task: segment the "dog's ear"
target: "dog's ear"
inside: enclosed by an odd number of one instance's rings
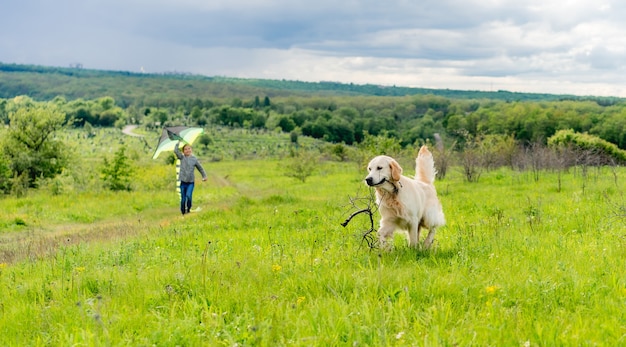
[[[399,181],[402,174],[402,169],[398,162],[394,160],[391,160],[390,165],[391,172],[391,176],[394,181]]]

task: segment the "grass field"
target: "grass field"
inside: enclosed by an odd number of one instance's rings
[[[393,251],[380,253],[361,239],[370,222],[365,215],[356,216],[345,228],[340,225],[355,209],[350,198],[369,199],[370,191],[363,183],[364,169],[353,163],[326,162],[304,183],[285,176],[281,170],[284,160],[205,161],[211,179],[196,186],[194,202],[203,209],[182,219],[167,168],[157,161],[142,165],[141,186],[133,192],[71,191],[56,196],[40,191],[19,199],[5,197],[0,202],[0,340],[2,346],[502,346],[626,346],[626,268],[625,169],[592,169],[584,176],[579,168],[563,173],[559,190],[557,173],[544,172],[536,182],[531,174],[503,169],[484,173],[478,183],[466,183],[457,169],[437,184],[448,222],[438,233],[433,251],[409,250],[402,235],[397,235]]]

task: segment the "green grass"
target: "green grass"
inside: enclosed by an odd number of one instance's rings
[[[623,273],[626,256],[626,222],[623,217],[625,168],[617,169],[617,181],[610,169],[591,170],[585,179],[577,169],[564,174],[559,192],[556,173],[543,173],[537,183],[531,175],[505,169],[484,173],[479,183],[466,183],[457,170],[437,184],[448,222],[438,233],[434,251],[409,250],[402,235],[396,237],[394,250],[383,253],[370,249],[361,238],[369,223],[363,214],[352,220],[345,229],[340,225],[354,209],[349,198],[370,196],[362,181],[365,171],[351,163],[326,162],[304,184],[283,175],[279,159],[205,162],[212,179],[196,186],[194,201],[203,210],[182,219],[167,171],[159,161],[144,161],[136,190],[125,194],[83,190],[52,196],[40,191],[21,199],[0,199],[1,217],[0,249],[6,258],[0,260],[0,346],[101,346],[237,346],[407,346],[481,346],[626,345],[626,278]]]

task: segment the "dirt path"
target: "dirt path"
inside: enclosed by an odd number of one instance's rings
[[[144,135],[134,133],[134,129],[135,129],[139,126],[137,125],[132,124],[130,125],[126,125],[122,130],[122,134],[123,132],[126,136],[127,135],[135,137],[144,137]]]
[[[60,248],[82,243],[87,244],[92,243],[117,242],[124,239],[128,239],[140,235],[146,235],[174,223],[181,218],[176,208],[159,208],[132,216],[116,217],[102,220],[91,223],[72,223],[31,227],[22,232],[0,234],[0,263],[10,264],[29,259],[34,260],[54,256]],[[184,219],[191,219],[195,217],[191,215]]]
[[[59,248],[81,243],[102,242],[112,242],[138,235],[148,233],[156,227],[167,225],[178,216],[176,209],[168,209],[144,211],[143,215],[110,218],[92,223],[72,223],[30,227],[23,232],[7,233],[0,233],[0,263],[10,264],[27,259],[39,259],[55,255]],[[144,138],[144,135],[133,132],[139,125],[127,125],[121,130],[124,135]]]

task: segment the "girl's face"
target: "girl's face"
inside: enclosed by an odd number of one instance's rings
[[[192,153],[192,147],[188,145],[186,145],[183,149],[183,154],[186,156],[190,156]]]

